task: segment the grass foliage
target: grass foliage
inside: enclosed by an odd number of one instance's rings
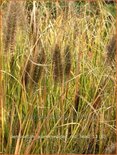
[[[106,148],[115,142],[116,138],[115,115],[116,117],[115,98],[115,62],[111,60],[107,61],[112,52],[107,52],[109,45],[108,45],[115,32],[115,18],[108,8],[111,8],[104,1],[88,2],[86,1],[77,3],[75,2],[56,2],[40,1],[38,4],[36,1],[30,2],[11,2],[13,1],[4,4],[3,15],[3,42],[2,50],[4,51],[3,56],[3,66],[2,70],[4,89],[3,125],[2,132],[3,136],[2,149],[3,153],[16,154],[42,154],[46,153],[50,154],[55,153],[75,153],[79,154],[96,153],[105,153]]]

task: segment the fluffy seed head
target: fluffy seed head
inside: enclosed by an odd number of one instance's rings
[[[107,60],[110,62],[114,60],[115,60],[116,48],[116,35],[114,35],[109,42],[107,46]]]
[[[38,83],[38,82],[41,78],[43,73],[44,67],[45,66],[38,66],[38,64],[43,65],[45,64],[46,58],[44,50],[42,48],[42,50],[39,54],[37,58],[37,63],[36,61],[37,65],[35,65],[33,75],[33,79],[36,84]]]
[[[79,103],[79,98],[80,100],[79,95],[79,91],[76,91],[75,97],[74,100],[74,105],[75,111],[73,113],[73,118],[75,121],[76,117],[76,111],[78,111]]]
[[[31,63],[30,60],[28,60],[25,71],[24,76],[24,80],[26,88],[29,82],[30,76]]]
[[[58,44],[56,44],[53,55],[53,73],[54,81],[56,82],[60,81],[61,83],[63,79],[63,70],[62,61],[61,57],[60,48]]]
[[[71,55],[70,51],[69,46],[67,46],[65,52],[65,74],[68,78],[69,77],[71,68]]]
[[[9,6],[6,19],[6,29],[4,35],[4,49],[6,53],[9,49],[12,53],[14,51],[16,34],[17,24],[18,15],[20,6],[20,3],[16,1],[10,1],[9,4]]]

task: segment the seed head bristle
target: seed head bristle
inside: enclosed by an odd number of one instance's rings
[[[74,100],[75,106],[75,110],[78,111],[79,101],[79,92],[77,91],[75,95],[75,102]]]
[[[33,79],[36,84],[38,83],[38,82],[42,77],[44,69],[44,68],[43,64],[44,65],[46,61],[46,56],[43,48],[37,57],[37,62],[36,60],[37,65],[36,66],[35,64],[33,75]],[[38,65],[39,63],[40,65],[39,67]],[[41,65],[42,65],[42,66],[41,67]]]
[[[113,35],[113,36],[109,42],[107,46],[107,61],[110,62],[114,60],[115,60],[116,48],[116,35]]]
[[[65,52],[65,73],[66,77],[69,77],[71,68],[71,55],[70,51],[69,46],[67,46]]]
[[[24,76],[24,80],[26,88],[29,82],[30,76],[31,63],[30,60],[28,60],[25,71]]]
[[[76,112],[78,111],[79,103],[79,98],[80,100],[79,95],[79,91],[76,91],[74,102],[74,106],[75,110],[73,113],[73,117],[74,121],[76,117]]]
[[[53,77],[55,82],[62,82],[63,78],[63,70],[62,61],[61,57],[60,48],[58,44],[56,44],[53,54]]]
[[[99,109],[101,106],[102,101],[100,92],[98,91],[97,90],[96,96],[95,96],[93,105],[94,109]]]
[[[9,6],[6,19],[6,30],[4,34],[5,34],[4,39],[4,49],[6,53],[9,49],[12,53],[14,51],[15,43],[16,34],[17,24],[18,15],[20,3],[17,1],[10,1],[9,4]]]

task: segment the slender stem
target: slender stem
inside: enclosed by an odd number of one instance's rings
[[[3,135],[2,131],[3,131],[2,129],[3,125],[2,127],[3,123],[2,121],[3,113],[3,95],[2,82],[2,74],[1,69],[2,71],[2,49],[0,48],[0,153],[1,153],[3,148],[3,144],[2,139],[3,141]],[[0,10],[0,46],[1,48],[1,33],[2,19],[2,15]]]

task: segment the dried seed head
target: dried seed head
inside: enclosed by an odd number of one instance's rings
[[[109,42],[107,46],[107,61],[110,62],[115,61],[116,47],[116,35],[114,35]]]
[[[94,109],[99,109],[101,106],[102,101],[100,91],[101,90],[97,91],[96,96],[95,96],[93,105]]]
[[[46,55],[45,55],[44,49],[42,49],[42,51],[39,54],[37,58],[37,61],[36,61],[37,65],[34,66],[33,79],[36,85],[38,82],[42,78],[43,72],[44,71],[44,66],[43,65],[45,64],[45,61],[46,61]],[[40,66],[38,64],[40,64]],[[41,65],[42,65],[42,66]]]
[[[77,91],[75,95],[75,110],[78,111],[79,101],[79,92]]]
[[[59,48],[58,44],[56,44],[53,55],[53,73],[54,81],[56,82],[60,81],[61,83],[63,79],[63,69],[61,55],[60,50],[60,46]]]
[[[67,46],[65,52],[65,74],[68,78],[69,77],[71,68],[71,55],[70,51],[69,46]]]
[[[12,53],[14,51],[15,43],[15,39],[17,26],[17,22],[20,5],[20,2],[16,1],[10,1],[9,4],[9,6],[6,19],[6,30],[4,34],[5,35],[4,38],[4,48],[6,53],[9,49]]]
[[[23,78],[26,88],[30,83],[30,86],[36,86],[39,81],[42,77],[44,69],[44,68],[43,64],[44,65],[46,60],[46,56],[44,51],[42,48],[42,51],[38,53],[39,54],[35,57],[36,59],[30,57],[30,58],[27,63]]]
[[[76,91],[74,102],[74,106],[75,110],[73,113],[73,117],[74,121],[76,117],[76,111],[78,111],[79,103],[79,98],[80,100],[79,95],[79,91]]]
[[[29,82],[30,77],[31,79],[30,75],[31,63],[29,59],[26,66],[25,72],[23,78],[24,76],[24,81],[26,88]]]

